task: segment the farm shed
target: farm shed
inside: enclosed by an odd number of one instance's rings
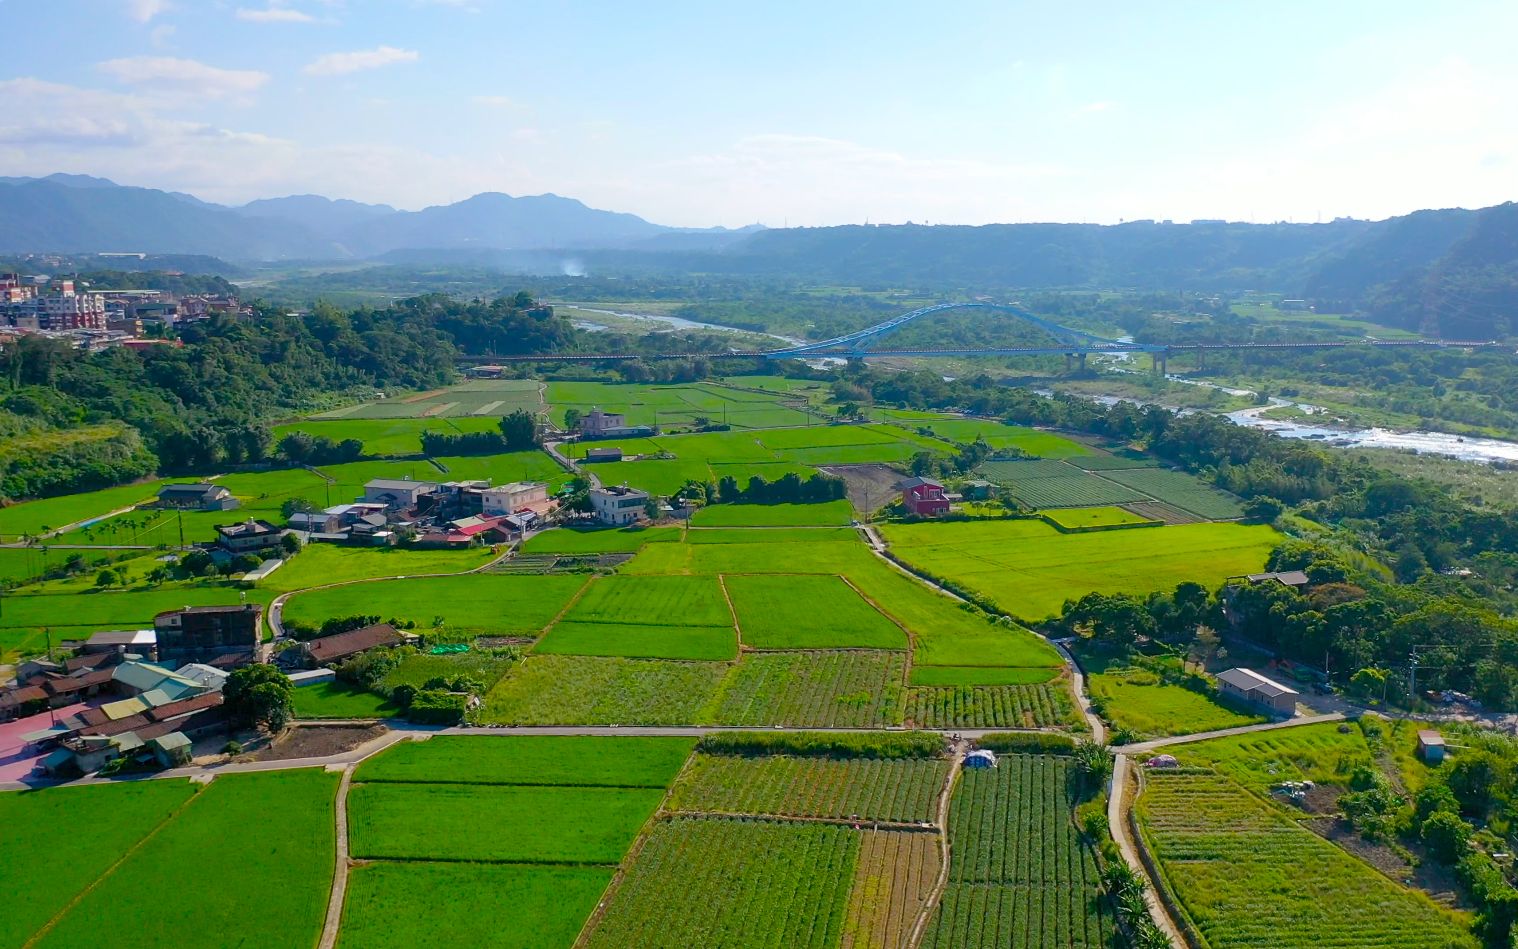
[[[172,732],[151,739],[148,743],[155,758],[162,767],[166,768],[188,764],[192,758],[191,740],[181,732]]]
[[[1285,571],[1250,574],[1243,578],[1252,584],[1267,582],[1275,582],[1288,587],[1299,589],[1310,584],[1310,579],[1304,571],[1298,570]]]
[[[979,749],[968,753],[965,758],[964,767],[973,769],[994,768],[998,765],[995,752],[985,749]]]
[[[343,660],[375,648],[397,646],[408,642],[416,637],[397,631],[390,623],[380,623],[343,633],[322,637],[306,642],[301,647],[311,663],[318,666]]]
[[[1233,668],[1218,674],[1217,678],[1221,693],[1265,708],[1288,717],[1294,714],[1299,692],[1246,668]]]
[[[1430,765],[1438,765],[1444,760],[1446,749],[1445,741],[1442,735],[1438,731],[1430,729],[1418,731],[1418,753],[1424,762]]]

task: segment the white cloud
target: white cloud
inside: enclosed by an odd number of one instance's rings
[[[125,5],[128,15],[139,22],[145,23],[173,7],[167,0],[125,0]]]
[[[271,5],[267,8],[259,9],[242,7],[237,9],[235,15],[237,19],[249,22],[264,23],[306,23],[315,22],[315,17],[301,11],[281,6]]]
[[[223,69],[192,60],[170,57],[139,56],[112,60],[98,64],[97,69],[120,82],[145,88],[210,98],[250,94],[269,81],[269,75],[260,71]]]
[[[304,72],[310,75],[322,76],[341,75],[401,63],[416,62],[419,58],[418,51],[401,49],[382,45],[372,50],[330,53],[321,56],[305,67]]]

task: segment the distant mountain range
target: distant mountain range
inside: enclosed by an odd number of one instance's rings
[[[1518,335],[1518,205],[1422,211],[1377,222],[1341,218],[1326,224],[1165,223],[1131,222],[1115,226],[1062,224],[848,226],[786,229],[685,229],[660,226],[634,215],[590,208],[579,201],[550,194],[518,197],[493,192],[413,212],[308,194],[261,200],[236,208],[211,204],[181,193],[122,186],[101,178],[61,174],[40,178],[0,178],[0,254],[134,252],[162,255],[206,255],[236,262],[372,260],[379,263],[484,266],[515,273],[578,272],[696,273],[777,276],[829,284],[973,288],[1002,291],[1024,288],[1268,291],[1307,298],[1325,312],[1364,312],[1405,327],[1450,337]]]
[[[752,230],[669,228],[630,214],[593,209],[577,200],[550,194],[520,197],[497,193],[482,193],[456,203],[410,212],[389,207],[308,195],[258,200],[237,208],[212,204],[181,193],[126,186],[91,176],[56,174],[41,178],[0,177],[0,253],[140,252],[158,254],[201,254],[242,261],[293,259],[328,260],[367,258],[402,249],[511,251],[577,248],[634,248],[644,241],[675,235],[688,242],[687,249],[713,249]]]

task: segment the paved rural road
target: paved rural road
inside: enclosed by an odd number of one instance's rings
[[[1108,813],[1109,830],[1124,860],[1132,871],[1148,883],[1143,893],[1151,919],[1166,935],[1174,947],[1185,947],[1191,944],[1182,936],[1178,926],[1159,897],[1156,885],[1142,860],[1128,823],[1129,803],[1125,798],[1133,759],[1121,753],[1115,757],[1111,783],[1109,790]]]
[[[1306,716],[1285,720],[1164,738],[1133,744],[1113,747],[1114,753],[1120,756],[1138,756],[1170,746],[1232,736],[1343,720],[1346,715],[1336,712],[1322,715]]]

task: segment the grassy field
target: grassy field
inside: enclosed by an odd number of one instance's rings
[[[1016,448],[1032,456],[1047,458],[1068,458],[1090,455],[1093,451],[1083,444],[1053,433],[991,420],[929,415],[917,412],[917,417],[893,419],[895,425],[908,430],[928,429],[937,438],[959,443],[972,443],[982,437],[994,449]]]
[[[1189,474],[1160,468],[1138,468],[1104,472],[1102,476],[1133,488],[1162,502],[1208,519],[1225,519],[1243,517],[1243,507],[1237,497],[1208,484]]]
[[[276,426],[271,430],[275,442],[296,431],[340,441],[355,439],[364,443],[364,455],[374,457],[415,455],[421,453],[421,433],[428,431],[450,435],[491,431],[499,431],[499,418],[494,416],[466,416],[462,417],[404,418],[346,418],[327,420],[310,420]]]
[[[644,625],[582,622],[567,620],[558,623],[534,645],[534,654],[550,654],[684,660],[729,661],[737,657],[739,647],[733,627],[701,626]]]
[[[439,677],[450,679],[461,676],[480,682],[488,688],[501,678],[510,668],[512,661],[509,657],[492,652],[472,650],[461,654],[432,655],[425,653],[405,657],[398,666],[385,676],[383,683],[389,689],[406,683],[420,689],[429,680]]]
[[[37,945],[45,947],[100,945],[102,920],[131,933],[133,946],[180,947],[190,943],[205,947],[314,946],[321,931],[335,862],[334,802],[339,777],[316,768],[219,777],[67,911]],[[143,893],[183,894],[192,886],[193,898],[143,900]],[[279,814],[278,833],[267,831],[270,813]],[[277,907],[278,912],[250,912],[249,907]]]
[[[472,380],[449,388],[422,393],[393,395],[384,399],[348,406],[314,416],[311,421],[363,419],[412,419],[480,416],[501,417],[519,408],[538,413],[545,410],[541,396],[541,383],[531,380]]]
[[[721,504],[709,506],[698,511],[691,520],[692,527],[765,527],[788,526],[847,526],[853,521],[853,512],[848,500],[811,504]]]
[[[615,738],[588,736],[538,736],[480,737],[439,735],[422,742],[403,742],[364,762],[355,773],[355,780],[366,782],[433,782],[438,783],[587,786],[663,788],[672,782],[695,744],[691,738]]]
[[[438,859],[496,862],[616,864],[665,795],[662,789],[505,786],[501,785],[372,783],[355,785],[349,799],[353,856],[371,859],[433,860]],[[530,819],[502,820],[504,814]]]
[[[548,383],[547,400],[552,404],[554,419],[562,424],[565,411],[573,407],[586,414],[594,408],[626,415],[629,425],[684,426],[694,424],[700,417],[746,429],[808,424],[807,414],[784,404],[795,399],[783,393],[768,395],[727,388],[710,383],[667,385],[553,381]]]
[[[1091,507],[1087,508],[1051,509],[1039,512],[1058,526],[1073,530],[1101,527],[1133,526],[1155,523],[1151,520],[1118,507]]]
[[[906,649],[909,645],[905,632],[869,605],[841,577],[817,575],[772,576],[727,576],[723,582],[737,615],[744,644],[757,649],[806,649],[851,648]]]
[[[619,658],[546,655],[530,655],[488,693],[480,717],[481,722],[508,724],[620,724],[687,725],[694,722],[730,666],[713,662],[676,662]]]
[[[283,592],[306,589],[315,586],[359,579],[441,573],[461,573],[482,565],[497,556],[491,548],[442,549],[438,550],[350,547],[319,543],[309,545],[261,584],[262,588]]]
[[[1099,707],[1101,716],[1116,729],[1122,729],[1145,738],[1188,734],[1260,723],[1269,720],[1267,716],[1236,709],[1212,697],[1177,685],[1166,683],[1153,671],[1128,666],[1093,663],[1083,657],[1082,661],[1088,673],[1088,690]]]
[[[574,554],[636,552],[648,543],[678,541],[682,532],[677,527],[632,527],[627,528],[577,529],[566,528],[546,531],[534,536],[523,545],[523,554]]]
[[[1154,773],[1134,808],[1143,833],[1183,909],[1214,949],[1267,945],[1396,947],[1400,949],[1477,946],[1467,919],[1435,905],[1425,894],[1402,887],[1223,776],[1203,773]]]
[[[446,629],[454,635],[535,635],[556,617],[588,580],[584,575],[535,576],[485,573],[467,576],[388,580],[296,594],[286,601],[284,620],[318,626],[324,619],[362,614],[413,621],[422,628],[432,628],[435,618],[442,617]]]
[[[267,602],[272,595],[265,591],[242,591],[233,585],[219,582],[166,585],[161,587],[81,592],[77,589],[43,587],[47,592],[8,595],[4,599],[0,630],[37,630],[64,626],[93,627],[97,630],[150,628],[156,613],[190,606],[239,604],[245,592],[247,602]]]
[[[1110,945],[1115,926],[1100,893],[1098,867],[1092,850],[1083,843],[1072,815],[1077,802],[1071,792],[1071,760],[1049,756],[1003,755],[994,770],[965,770],[952,798],[949,823],[951,857],[948,888],[922,943],[929,947],[1072,946],[1094,949]]]
[[[777,755],[750,757],[698,754],[674,789],[667,808],[679,812],[796,817],[842,818],[902,822],[933,821],[938,797],[948,777],[949,765],[945,759],[870,760],[866,759],[841,760]]]
[[[344,949],[387,949],[399,944],[477,947],[481,949],[560,949],[571,945],[613,876],[612,868],[592,866],[535,866],[454,862],[381,862],[364,863],[350,871],[339,944]]]
[[[586,944],[597,949],[672,949],[771,946],[806,949],[836,946],[840,943],[861,835],[849,829],[826,825],[677,817],[656,824]]]
[[[0,540],[13,541],[24,535],[36,535],[74,523],[103,515],[111,511],[153,499],[161,486],[170,481],[153,481],[137,484],[114,487],[101,490],[26,502],[0,508]]]
[[[828,543],[858,545],[861,537],[854,529],[846,527],[774,527],[770,528],[716,528],[692,529],[685,534],[684,541],[689,544],[792,544],[809,546]]]
[[[5,912],[0,914],[0,945],[20,947],[89,886],[95,883],[116,861],[184,806],[199,788],[189,781],[161,781],[100,785],[0,794],[0,825],[15,834],[26,830],[44,834],[46,829],[79,825],[106,811],[112,819],[98,824],[90,833],[49,834],[47,846],[34,848],[23,859],[0,860],[0,891],[5,893]]]
[[[683,576],[613,576],[595,579],[566,615],[565,620],[583,623],[608,623],[638,625],[732,626],[733,618],[719,583],[715,578]]]
[[[1185,765],[1209,768],[1251,790],[1264,794],[1273,785],[1286,780],[1312,780],[1319,783],[1346,785],[1356,767],[1374,765],[1375,757],[1359,724],[1323,723],[1188,744],[1178,747],[1175,752]],[[1383,723],[1389,732],[1396,723]]]
[[[374,692],[344,682],[332,681],[294,688],[292,705],[295,718],[303,719],[347,719],[384,718],[400,714],[402,710]]]
[[[992,598],[1004,611],[1031,621],[1058,614],[1064,602],[1090,592],[1141,594],[1170,588],[1187,579],[1212,587],[1228,577],[1258,571],[1282,536],[1267,525],[1198,524],[1065,535],[1039,520],[1015,520],[971,523],[888,525],[881,530],[897,556],[917,567]]]
[[[903,676],[902,657],[897,653],[871,651],[753,652],[745,655],[724,679],[713,717],[717,724],[730,725],[868,728],[898,723]]]

